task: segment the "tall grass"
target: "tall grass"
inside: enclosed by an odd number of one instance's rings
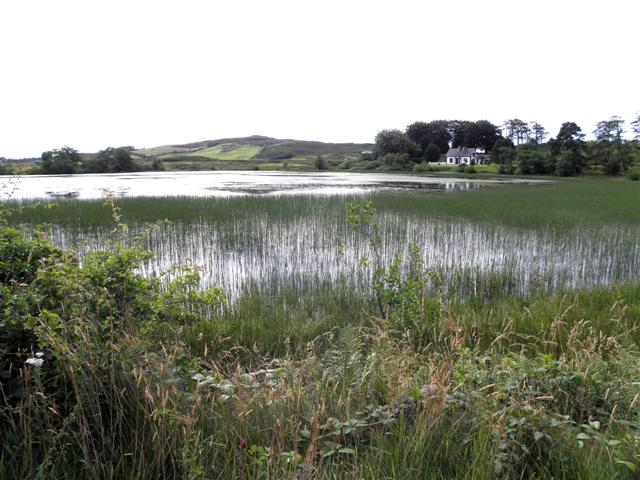
[[[449,296],[488,298],[516,294],[521,296],[622,282],[636,278],[640,267],[640,224],[636,206],[640,204],[640,191],[634,183],[614,180],[576,180],[552,185],[513,185],[450,193],[388,193],[371,195],[377,206],[384,235],[382,256],[385,263],[411,243],[420,244],[428,267],[439,272]],[[175,263],[190,261],[203,267],[203,287],[221,285],[235,300],[252,284],[258,285],[265,294],[287,290],[298,292],[307,291],[328,281],[342,281],[351,288],[362,290],[370,280],[370,274],[343,259],[370,255],[369,246],[350,231],[344,216],[346,203],[359,197],[292,196],[274,197],[246,196],[226,199],[164,198],[121,199],[121,204],[132,231],[142,229],[146,223],[165,218],[172,220],[149,237],[147,246],[158,255],[143,268],[147,274],[156,274]],[[47,209],[40,207],[26,209],[14,220],[34,224],[48,222],[52,224],[52,238],[60,247],[77,249],[81,254],[102,244],[109,228],[109,212],[100,201],[64,201]]]
[[[396,323],[381,315],[370,293],[370,273],[357,265],[369,247],[347,231],[342,202],[332,198],[200,200],[126,200],[121,205],[136,231],[145,222],[173,215],[175,222],[161,227],[148,243],[166,257],[158,266],[193,255],[213,280],[245,275],[232,304],[203,306],[192,283],[185,290],[148,279],[155,268],[140,251],[124,249],[119,234],[104,238],[107,220],[98,203],[64,203],[60,209],[26,209],[11,221],[52,222],[55,241],[69,247],[80,239],[83,264],[77,267],[74,256],[42,253],[42,237],[19,243],[14,230],[2,230],[2,359],[15,383],[0,384],[0,478],[369,479],[636,478],[639,470],[640,421],[640,285],[637,274],[637,240],[632,208],[610,218],[584,208],[577,198],[589,190],[580,182],[568,184],[567,199],[576,194],[575,207],[538,200],[550,221],[537,223],[539,212],[514,206],[514,210],[533,219],[528,228],[516,214],[503,216],[504,206],[489,207],[499,191],[503,201],[513,197],[508,190],[405,197],[405,205],[394,195],[377,197],[381,219],[381,237],[389,249],[379,260],[388,265],[392,251],[427,231],[431,249],[464,240],[458,250],[449,246],[451,268],[464,261],[462,252],[481,248],[498,251],[508,267],[494,274],[475,265],[455,271],[443,284],[435,281],[413,299],[412,323]],[[566,257],[578,272],[601,275],[603,286],[575,289],[556,267]],[[488,206],[482,216],[457,210],[459,194]],[[547,262],[555,276],[539,279],[521,268]],[[5,330],[17,329],[20,348],[5,348]],[[519,295],[517,287],[535,281],[546,285]],[[331,258],[338,235],[343,236],[344,252]],[[564,208],[574,209],[580,219],[562,221]],[[239,258],[238,267],[225,277],[224,267]],[[97,240],[108,252],[91,257]],[[605,211],[618,205],[603,193]],[[341,271],[322,270],[322,265],[343,264]],[[14,273],[21,269],[32,271],[35,280]],[[271,259],[272,264],[247,262],[255,257]],[[616,187],[613,182],[592,186],[596,190]],[[475,295],[453,295],[476,287]],[[205,263],[219,251],[221,260]],[[43,358],[43,366],[25,360]],[[522,258],[532,250],[538,258]],[[490,224],[481,220],[493,212]]]
[[[72,412],[61,412],[38,382],[38,369],[24,370],[27,395],[19,405],[3,412],[5,422],[0,468],[3,478],[353,478],[601,478],[605,473],[616,478],[634,478],[639,390],[632,380],[638,378],[637,328],[640,317],[639,284],[534,301],[527,305],[507,302],[487,306],[484,314],[468,304],[446,307],[430,342],[415,350],[405,332],[395,331],[352,305],[350,326],[337,327],[329,316],[323,322],[320,335],[284,323],[285,312],[248,304],[233,317],[199,323],[166,333],[158,347],[132,337],[119,348],[107,375],[88,358],[61,356],[67,350],[83,356],[95,348],[86,337],[73,345],[54,346],[55,359],[65,366],[78,407]]]

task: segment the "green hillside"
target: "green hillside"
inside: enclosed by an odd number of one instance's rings
[[[289,139],[279,139],[262,136],[217,139],[178,145],[168,145],[134,150],[131,155],[141,163],[161,165],[163,169],[172,170],[254,169],[311,169],[319,154],[332,165],[337,165],[345,161],[356,159],[364,151],[371,150],[374,144],[338,143],[329,143],[314,141],[305,141]]]

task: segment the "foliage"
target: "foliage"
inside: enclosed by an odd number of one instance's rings
[[[531,141],[530,143],[519,145],[516,150],[517,154],[517,158],[518,172],[525,175],[531,174],[542,175],[554,173],[554,167],[551,159],[549,155],[548,150]]]
[[[440,149],[434,143],[430,143],[424,151],[424,157],[426,162],[434,163],[439,161],[441,153]]]
[[[532,136],[532,140],[537,144],[543,144],[544,140],[548,135],[548,133],[544,127],[536,121],[530,123],[530,129]]]
[[[382,130],[376,135],[375,140],[374,152],[377,158],[383,157],[389,154],[404,155],[408,157],[415,157],[418,155],[419,149],[418,145],[405,134],[398,130]]]
[[[446,152],[449,146],[451,139],[447,121],[438,120],[429,122],[416,122],[406,127],[406,135],[421,148],[425,154],[430,144],[434,144],[438,148],[440,153]]]
[[[585,136],[582,132],[581,128],[577,124],[573,122],[567,122],[563,123],[555,140],[554,140],[549,143],[555,144],[557,148],[561,147],[566,146],[573,142],[577,142],[583,140]],[[555,150],[554,153],[558,153]]]
[[[624,120],[616,116],[614,116],[609,119],[598,122],[593,133],[597,142],[612,142],[616,141],[619,142],[622,140],[622,136],[624,132]]]
[[[493,148],[497,140],[501,137],[499,129],[497,126],[486,120],[480,120],[478,121],[466,123],[463,132],[463,144],[454,141],[455,145],[452,146],[465,146],[481,148],[486,152],[490,152]]]
[[[85,475],[96,475],[102,463],[113,457],[109,451],[86,448],[100,444],[107,445],[123,459],[129,446],[126,436],[131,435],[132,421],[143,422],[143,397],[130,371],[141,366],[134,361],[154,335],[167,325],[177,326],[201,317],[202,307],[215,307],[225,300],[222,293],[215,289],[199,293],[195,291],[199,279],[196,271],[191,269],[171,282],[167,291],[162,291],[158,280],[141,277],[135,270],[151,255],[135,246],[126,246],[125,226],[120,223],[119,209],[112,204],[116,225],[110,249],[89,254],[80,266],[73,256],[54,248],[41,233],[30,237],[3,225],[0,240],[0,274],[3,280],[0,289],[2,301],[0,388],[3,393],[1,437],[8,439],[23,434],[29,435],[12,446],[19,449],[30,438],[42,438],[40,442],[24,449],[15,460],[17,466],[27,466],[31,461],[52,463],[52,475],[57,471],[52,458],[58,441],[75,446],[73,455],[78,455]],[[33,408],[49,410],[54,414],[46,421],[34,416],[26,425],[19,419]],[[4,458],[8,451],[6,445],[0,457]],[[47,431],[56,431],[53,437]]]
[[[505,121],[503,125],[504,137],[509,140],[518,145],[528,142],[530,138],[531,132],[529,125],[525,122],[517,118],[513,118]]]
[[[633,134],[634,134],[634,138],[636,141],[640,141],[640,113],[637,113],[633,121],[630,122]]]
[[[586,146],[584,140],[585,135],[582,132],[580,127],[575,122],[565,122],[562,125],[556,138],[549,141],[552,159],[555,165],[555,174],[562,176],[572,176],[580,174],[586,166],[587,157],[585,151]]]
[[[326,159],[325,159],[320,155],[318,155],[314,161],[314,165],[317,170],[327,170],[329,169],[329,165]]]
[[[473,121],[445,120],[436,120],[429,122],[415,122],[407,127],[406,134],[417,144],[421,147],[422,151],[426,154],[426,150],[432,143],[436,145],[441,153],[446,153],[450,145],[454,147],[468,146],[480,148],[488,152],[492,149],[495,142],[500,136],[498,127],[486,120]]]
[[[100,151],[88,159],[84,167],[85,171],[89,173],[112,173],[129,172],[137,170],[137,167],[132,159],[129,148],[124,147],[116,148],[110,147]]]
[[[513,144],[510,140],[501,138],[495,143],[491,153],[491,161],[499,165],[499,173],[513,174],[515,171],[514,163],[516,159],[516,151]]]
[[[387,153],[378,158],[379,160],[391,170],[403,170],[408,166],[410,162],[410,158],[408,154],[404,153]]]
[[[365,237],[372,248],[373,258],[361,257],[360,264],[363,269],[371,271],[370,286],[375,298],[381,317],[394,328],[413,331],[418,338],[422,338],[427,329],[431,314],[439,310],[439,298],[431,299],[427,297],[427,283],[429,276],[436,276],[435,272],[426,272],[422,251],[417,245],[408,245],[408,260],[405,264],[402,253],[396,253],[389,265],[384,265],[381,255],[382,248],[379,224],[375,220],[375,209],[371,200],[361,204],[347,203],[347,219],[352,229]],[[424,313],[429,313],[426,319]],[[429,308],[424,307],[428,304]]]
[[[624,132],[624,122],[621,118],[613,116],[609,120],[599,121],[594,132],[596,140],[592,147],[592,159],[593,163],[600,164],[605,174],[610,175],[618,175],[627,171],[632,163],[633,153],[631,144],[623,140],[622,136]]]
[[[50,174],[71,174],[75,173],[80,162],[81,158],[77,150],[67,146],[60,149],[43,152],[39,165],[43,173]]]

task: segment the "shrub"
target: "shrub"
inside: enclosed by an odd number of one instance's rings
[[[435,145],[432,141],[425,150],[424,153],[424,159],[428,162],[432,162],[430,163],[437,162],[440,158],[441,152],[437,145]]]
[[[417,173],[429,172],[433,170],[432,169],[427,162],[420,162],[422,163],[415,164],[413,167],[413,171]]]
[[[100,472],[116,458],[111,476],[128,477],[137,461],[144,470],[134,477],[145,478],[176,474],[178,452],[168,452],[154,429],[159,424],[148,418],[147,407],[153,398],[136,370],[143,367],[140,357],[168,324],[173,328],[202,318],[207,309],[218,305],[225,300],[219,288],[197,293],[199,275],[197,269],[185,269],[163,290],[158,279],[147,279],[136,271],[151,254],[128,242],[123,224],[115,229],[113,242],[108,249],[89,254],[81,266],[74,257],[54,247],[43,234],[26,235],[8,227],[5,211],[0,210],[0,297],[3,317],[0,326],[0,437],[0,459],[11,458],[16,478],[26,478],[33,465],[47,466],[52,477],[101,477]],[[55,466],[76,465],[77,471],[56,471]],[[119,210],[112,204],[115,219],[119,223]],[[144,459],[155,457],[160,463],[146,463]],[[128,458],[132,451],[138,459]]]
[[[409,155],[405,153],[389,153],[382,156],[380,160],[392,170],[401,170],[407,167],[409,160]]]
[[[327,170],[329,169],[329,165],[326,159],[325,159],[320,155],[318,155],[314,161],[314,165],[317,170]]]

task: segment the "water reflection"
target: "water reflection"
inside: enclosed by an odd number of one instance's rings
[[[453,219],[380,212],[379,217],[383,234],[382,263],[388,265],[399,250],[408,258],[407,246],[412,243],[422,246],[425,264],[441,273],[445,291],[456,296],[483,296],[499,294],[528,294],[558,291],[567,288],[605,285],[636,278],[640,267],[640,245],[637,240],[637,230],[620,228],[555,232],[551,230],[529,231],[498,225],[479,224]],[[143,267],[144,274],[155,275],[177,263],[192,262],[202,267],[202,287],[222,286],[232,299],[238,297],[250,284],[267,294],[288,290],[311,291],[326,282],[365,291],[371,272],[360,269],[358,259],[364,256],[373,258],[374,253],[366,240],[351,231],[344,218],[323,206],[322,202],[310,202],[299,215],[277,217],[261,215],[247,215],[224,221],[204,219],[192,222],[174,222],[160,227],[148,240],[148,247],[158,255]],[[90,230],[70,227],[54,231],[55,242],[62,246],[85,245],[79,256],[100,246],[107,229]],[[132,234],[143,228],[132,225]]]
[[[124,174],[25,176],[16,181],[10,197],[15,199],[62,198],[95,199],[103,197],[105,189],[119,196],[179,196],[224,197],[248,195],[346,195],[368,193],[373,191],[398,190],[453,191],[476,189],[483,186],[507,183],[546,183],[538,180],[504,179],[495,180],[481,179],[460,179],[403,174],[332,172],[325,173],[255,172],[144,172],[132,174]],[[11,177],[0,177],[0,184],[11,181]]]

